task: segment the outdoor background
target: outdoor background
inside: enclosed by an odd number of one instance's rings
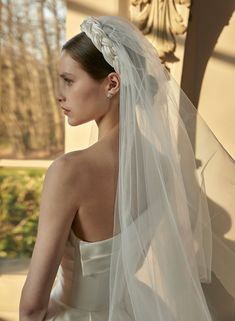
[[[0,158],[15,159],[53,159],[64,150],[64,118],[55,100],[55,93],[58,87],[57,63],[61,46],[65,39],[65,21],[66,9],[64,0],[55,1],[45,0],[38,1],[20,0],[9,1],[3,0],[0,6],[1,52],[0,69],[0,95],[1,102],[0,125]]]

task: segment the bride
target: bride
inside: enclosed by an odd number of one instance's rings
[[[156,51],[135,26],[123,18],[111,16],[87,17],[81,25],[81,32],[66,42],[62,49],[59,68],[61,82],[57,100],[72,127],[94,120],[98,128],[98,141],[90,147],[65,154],[56,159],[47,170],[42,191],[37,238],[27,278],[22,291],[20,303],[20,321],[32,320],[127,321],[212,321],[200,282],[211,283],[212,236],[210,218],[204,188],[203,170],[208,167],[215,152],[222,152],[219,144],[197,113],[195,108],[162,65]],[[192,144],[192,128],[195,121],[199,122],[208,137],[215,140],[214,148],[201,161],[202,166],[197,169]]]

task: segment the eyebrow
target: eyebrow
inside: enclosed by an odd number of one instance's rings
[[[67,72],[63,72],[65,73],[60,74],[60,78],[61,76],[62,78],[66,76],[75,76],[72,74]]]

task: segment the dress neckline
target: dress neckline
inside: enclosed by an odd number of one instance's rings
[[[80,243],[90,245],[101,244],[108,243],[119,238],[120,238],[120,234],[115,235],[110,238],[104,239],[105,240],[93,241],[85,241],[81,239],[76,235],[72,229],[71,227],[70,232],[71,236],[72,234],[73,239],[74,239]]]

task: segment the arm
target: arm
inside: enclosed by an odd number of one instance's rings
[[[37,236],[28,274],[21,294],[20,305],[20,321],[41,321],[45,316],[47,311],[51,290],[64,250],[74,216],[78,209],[78,197],[77,184],[74,173],[70,170],[69,161],[66,157],[59,157],[48,168],[44,181],[40,206],[39,220]]]

